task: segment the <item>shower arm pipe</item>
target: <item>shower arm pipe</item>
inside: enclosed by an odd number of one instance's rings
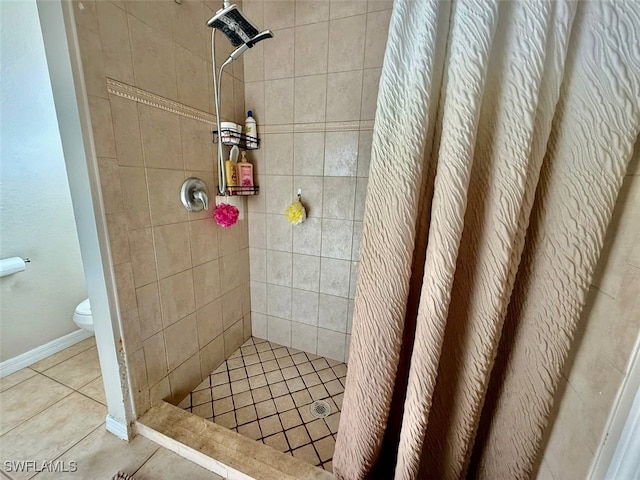
[[[212,72],[213,78],[215,111],[216,115],[216,121],[218,136],[217,146],[218,150],[217,160],[218,168],[218,191],[220,195],[225,195],[227,186],[225,172],[223,156],[223,151],[221,137],[220,97],[220,86],[223,69],[228,62],[226,62],[221,66],[220,71],[219,80],[216,71],[215,42],[215,34],[216,30],[215,27],[212,31],[211,41],[212,55]]]

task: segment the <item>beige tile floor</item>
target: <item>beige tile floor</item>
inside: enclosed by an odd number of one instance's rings
[[[0,464],[3,468],[0,477],[13,480],[59,480],[110,479],[118,470],[135,475],[136,480],[173,480],[185,478],[196,480],[219,480],[221,477],[140,436],[127,443],[107,432],[104,427],[106,408],[95,341],[92,337],[0,380]],[[50,472],[6,472],[5,461],[12,460],[64,461],[68,467],[70,461],[76,462],[77,471],[72,473]]]
[[[345,364],[252,337],[246,342],[178,405],[184,409],[255,440],[332,472],[332,460],[339,421],[347,369]],[[331,406],[331,414],[325,418],[317,418],[312,415],[310,407],[317,400],[325,400]]]

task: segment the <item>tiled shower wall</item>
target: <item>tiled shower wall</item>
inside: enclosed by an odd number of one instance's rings
[[[351,326],[351,315],[354,295],[376,99],[392,3],[388,1],[311,1],[307,0],[271,1],[244,0],[244,12],[262,27],[273,29],[274,38],[259,44],[245,54],[245,101],[247,108],[255,111],[264,148],[252,153],[261,195],[248,201],[253,335],[281,344],[341,361],[347,360]],[[285,209],[294,199],[299,188],[309,217],[302,225],[290,226],[284,215]]]
[[[156,400],[165,399],[178,402],[250,336],[249,254],[246,219],[228,231],[216,226],[208,212],[188,213],[179,201],[180,186],[186,177],[197,176],[207,183],[212,202],[216,186],[214,152],[210,133],[214,120],[211,82],[210,31],[205,25],[218,2],[186,1],[179,5],[172,0],[119,2],[82,0],[73,4],[78,33],[105,208],[127,358],[133,382],[137,415],[144,413]],[[244,118],[243,68],[240,61],[223,78],[222,117],[237,120]],[[220,62],[229,54],[228,42],[221,42]],[[107,78],[123,83],[115,88],[108,89]]]
[[[546,433],[546,442],[539,456],[539,469],[537,478],[588,478],[590,468],[597,455],[599,446],[607,440],[607,421],[616,403],[616,397],[628,374],[634,347],[640,336],[640,216],[640,138],[618,197],[612,219],[608,228],[603,248],[582,315],[569,358],[564,370],[560,389],[555,400],[555,406]]]

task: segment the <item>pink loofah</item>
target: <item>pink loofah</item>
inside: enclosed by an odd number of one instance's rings
[[[225,203],[220,203],[215,209],[213,213],[214,220],[220,225],[225,228],[229,228],[237,223],[239,214],[239,210],[235,206]]]

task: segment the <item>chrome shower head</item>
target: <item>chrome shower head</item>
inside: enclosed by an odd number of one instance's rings
[[[207,22],[207,25],[224,33],[234,47],[238,48],[246,44],[249,49],[256,43],[264,39],[273,37],[272,33],[268,30],[260,33],[258,29],[235,5],[229,5],[217,11],[215,15]]]
[[[238,59],[248,48],[252,48],[255,44],[262,40],[274,37],[270,30],[266,30],[256,35],[253,39],[248,42],[241,45],[234,50],[230,55],[225,63],[229,63]]]

